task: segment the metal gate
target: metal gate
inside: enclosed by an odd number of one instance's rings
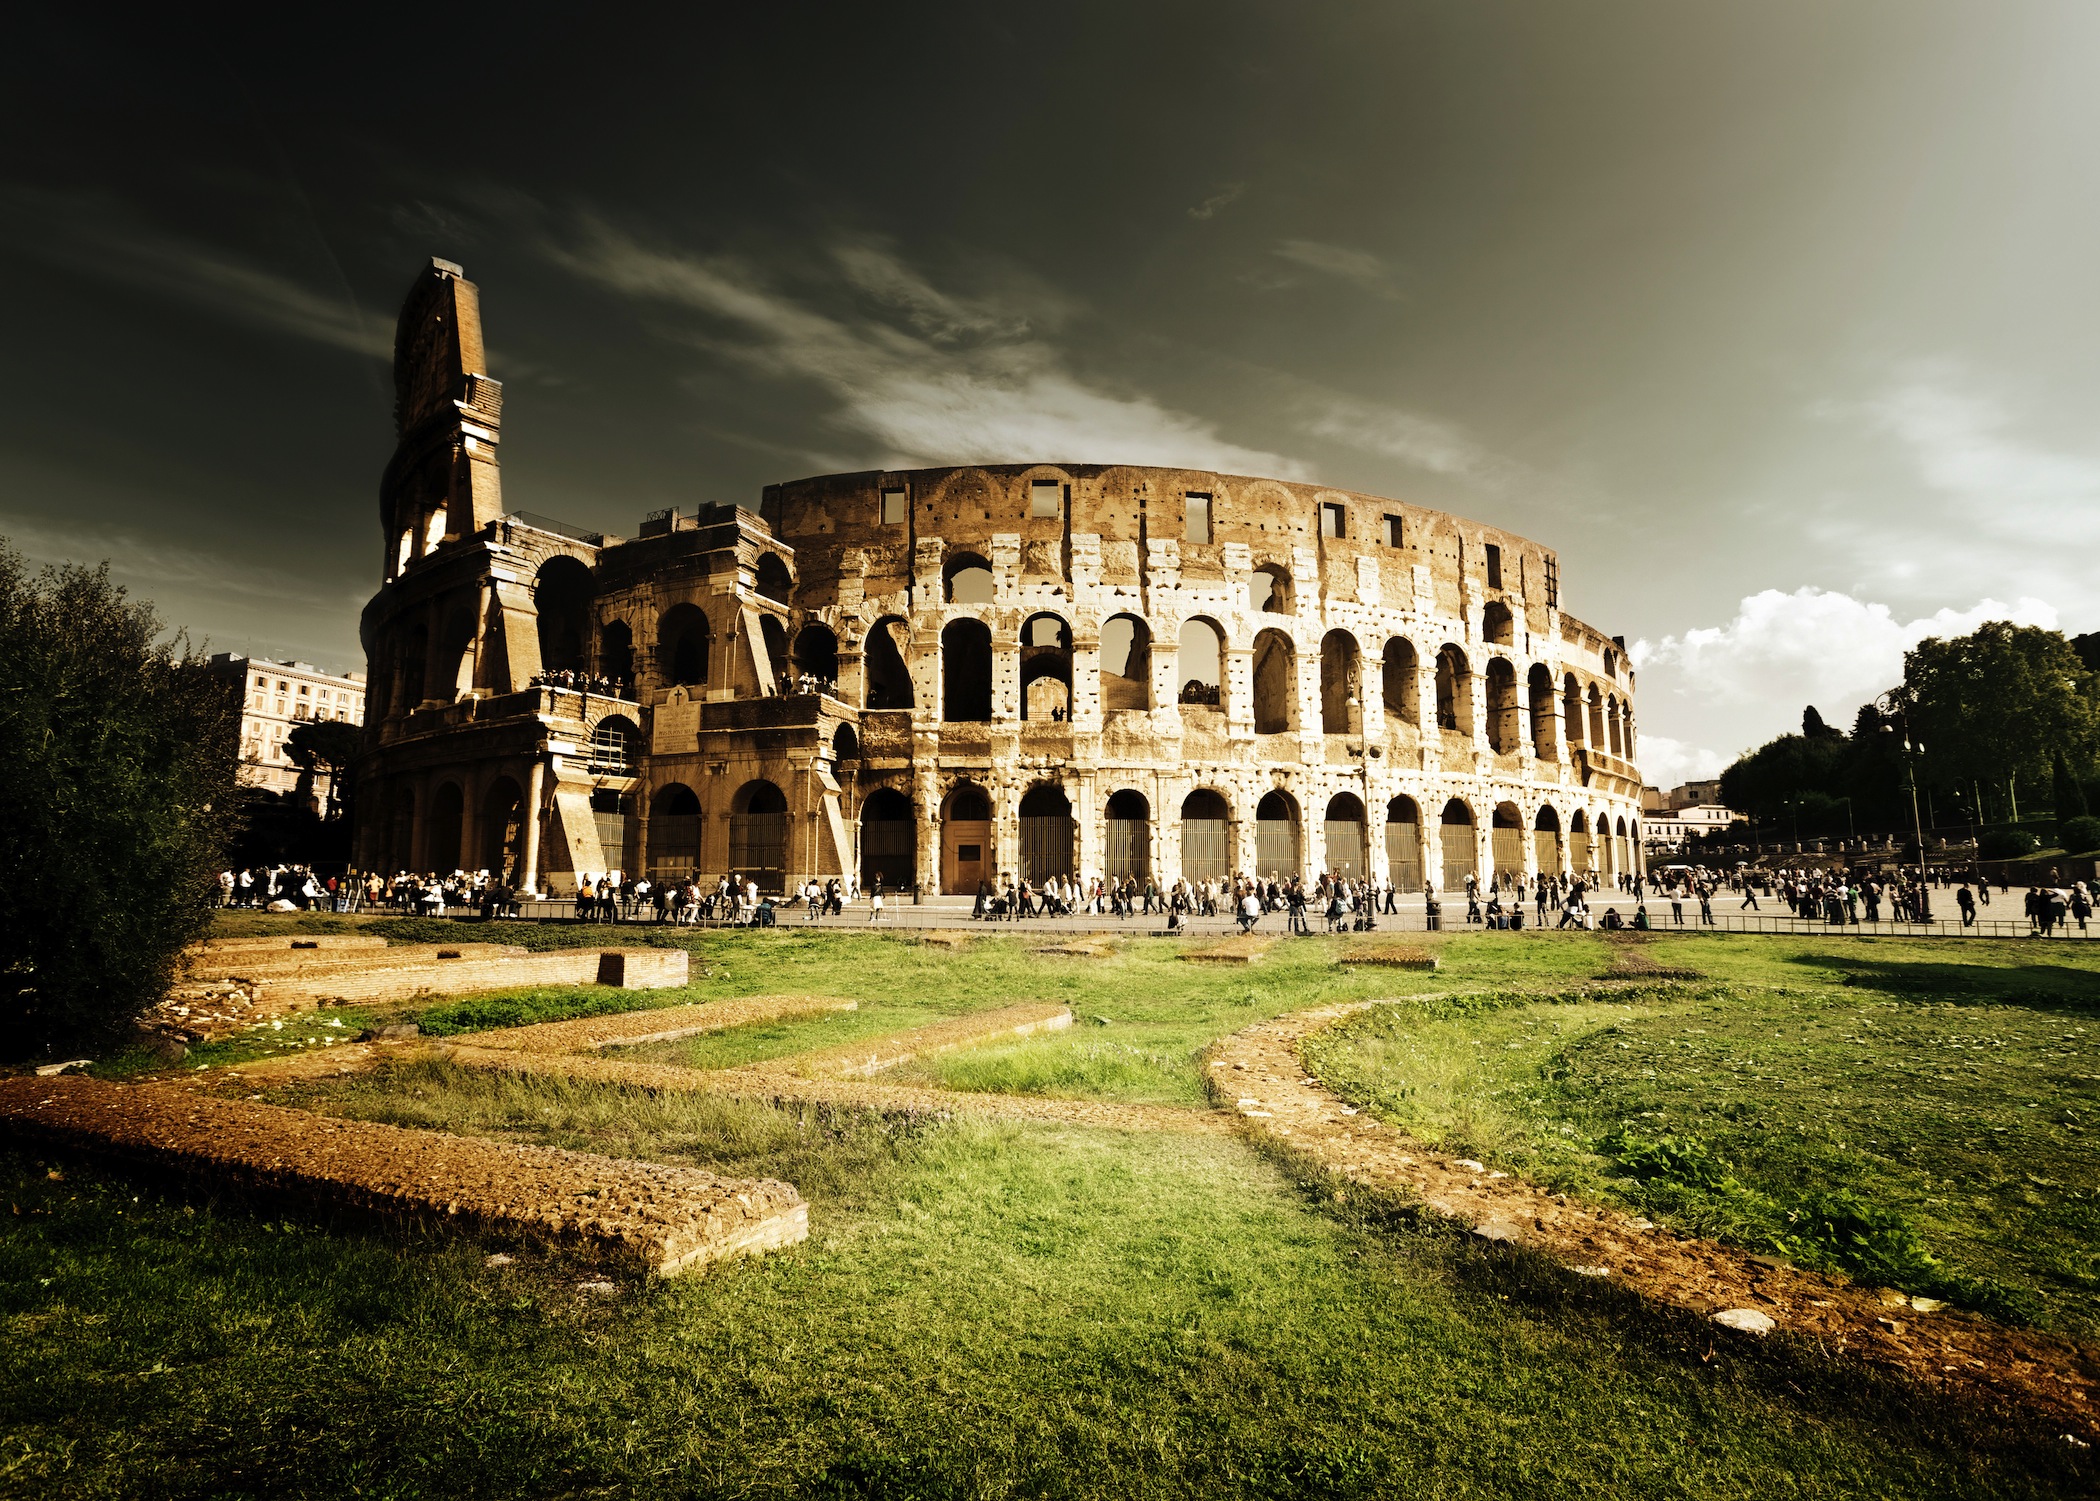
[[[785,885],[785,856],[789,813],[783,812],[733,814],[730,821],[730,874],[737,879],[755,882],[762,892],[782,893]]]
[[[1052,876],[1070,877],[1074,875],[1072,856],[1072,818],[1068,814],[1025,817],[1020,819],[1022,877],[1037,886]]]
[[[1354,821],[1327,820],[1324,825],[1326,864],[1329,872],[1353,879],[1362,879],[1364,875],[1364,824]]]
[[[1418,826],[1411,823],[1389,823],[1384,827],[1389,878],[1396,890],[1409,893],[1421,888],[1421,864]]]
[[[1105,821],[1104,877],[1113,879],[1150,875],[1150,829],[1148,820],[1110,818]]]
[[[1491,845],[1494,875],[1496,879],[1521,877],[1524,871],[1523,830],[1516,828],[1496,827],[1491,830]]]
[[[1209,880],[1224,880],[1230,873],[1230,828],[1228,820],[1184,818],[1181,827],[1182,835],[1181,878],[1193,883]]]
[[[677,880],[689,877],[697,868],[700,855],[701,816],[694,814],[659,814],[650,820],[648,857],[651,878]]]
[[[1442,830],[1442,889],[1446,892],[1463,891],[1468,877],[1476,874],[1476,858],[1474,827],[1468,825],[1445,825]]]
[[[1570,850],[1571,868],[1576,875],[1582,875],[1588,871],[1590,863],[1590,836],[1585,832],[1578,831],[1570,834]]]
[[[1561,868],[1558,835],[1555,831],[1539,830],[1534,832],[1534,848],[1538,871],[1541,875],[1550,877],[1559,873]]]
[[[1298,831],[1294,822],[1278,819],[1258,819],[1256,823],[1256,874],[1264,878],[1272,875],[1284,880],[1301,874]]]
[[[860,883],[863,891],[873,891],[879,878],[886,890],[916,885],[916,823],[910,819],[864,819],[861,824]]]

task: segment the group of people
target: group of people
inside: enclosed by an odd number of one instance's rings
[[[777,696],[821,694],[837,697],[837,684],[835,679],[804,671],[790,672],[782,671],[776,681]]]
[[[631,682],[628,678],[564,669],[535,673],[530,680],[531,685],[557,688],[589,694],[626,699],[631,697]]]

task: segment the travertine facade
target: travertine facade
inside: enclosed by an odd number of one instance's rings
[[[388,579],[364,615],[372,688],[359,811],[359,858],[373,866],[504,869],[527,884],[561,888],[578,872],[747,873],[769,889],[839,872],[961,894],[999,876],[1389,873],[1404,887],[1457,887],[1467,873],[1636,869],[1640,814],[1629,669],[1616,642],[1561,612],[1556,555],[1512,534],[1399,502],[1283,481],[1111,464],[978,466],[822,477],[767,488],[758,508],[653,515],[630,541],[503,513],[499,489],[500,389],[482,370],[477,296],[455,267],[435,262],[407,301],[396,351],[402,445],[383,487]]]

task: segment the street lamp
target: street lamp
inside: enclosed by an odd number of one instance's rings
[[[1913,807],[1914,825],[1918,848],[1920,885],[1919,892],[1920,920],[1931,922],[1929,888],[1925,860],[1925,849],[1918,795],[1915,757],[1923,752],[1922,744],[1914,741],[1909,731],[1903,708],[1893,694],[1884,694],[1876,704],[1881,714],[1881,731],[1885,734],[1899,734]]]

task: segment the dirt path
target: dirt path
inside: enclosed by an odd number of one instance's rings
[[[1626,1214],[1578,1203],[1472,1161],[1443,1155],[1338,1099],[1307,1072],[1298,1053],[1301,1039],[1377,1002],[1320,1007],[1257,1025],[1214,1047],[1205,1073],[1213,1098],[1249,1132],[1321,1171],[1420,1202],[1491,1240],[1520,1244],[1563,1260],[1575,1273],[1608,1277],[1656,1300],[1729,1326],[1775,1330],[1961,1394],[1985,1394],[2043,1410],[2087,1442],[2100,1434],[2100,1371],[2091,1352],[2048,1336],[2013,1330],[1952,1309],[1921,1313],[1895,1293],[1865,1288],[1711,1242],[1679,1235]]]

